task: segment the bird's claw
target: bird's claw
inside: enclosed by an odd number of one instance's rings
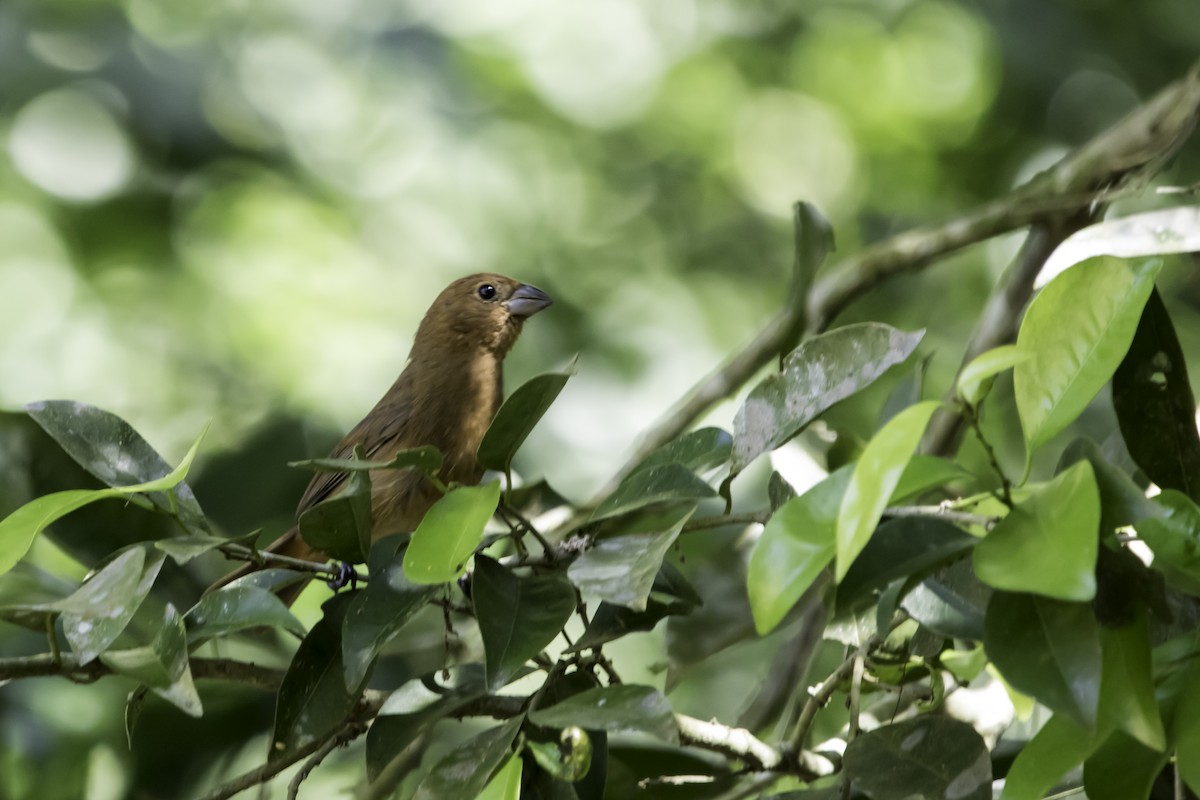
[[[343,588],[348,585],[353,589],[357,589],[357,583],[358,575],[354,568],[350,563],[342,561],[337,563],[337,574],[331,577],[326,583],[329,588],[335,592]]]

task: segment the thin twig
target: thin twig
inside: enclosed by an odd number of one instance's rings
[[[294,764],[314,754],[325,747],[329,741],[335,742],[335,747],[347,743],[365,732],[366,726],[357,721],[351,721],[338,728],[325,737],[316,740],[295,751],[241,775],[203,796],[200,800],[225,800],[255,786],[263,784]]]
[[[339,577],[343,574],[341,566],[301,559],[257,549],[234,543],[227,543],[216,548],[229,558],[245,561],[260,565],[275,565],[327,577]],[[356,571],[352,579],[360,583],[369,582],[369,576]]]
[[[334,750],[347,743],[339,737],[334,737],[329,739],[315,752],[308,758],[289,783],[287,795],[287,800],[297,800],[300,786],[317,766]]]
[[[883,513],[884,517],[892,518],[907,517],[920,517],[935,518],[962,525],[976,525],[989,529],[996,523],[997,517],[988,516],[955,510],[946,506],[937,505],[935,506],[894,506],[886,508]]]
[[[771,511],[762,511],[723,515],[716,515],[691,519],[682,526],[682,532],[688,532],[737,525],[764,524],[771,518]]]

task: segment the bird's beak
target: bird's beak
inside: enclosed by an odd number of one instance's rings
[[[546,294],[532,285],[521,284],[516,289],[505,305],[511,315],[522,318],[529,317],[552,304],[551,298]]]

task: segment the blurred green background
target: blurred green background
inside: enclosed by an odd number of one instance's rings
[[[784,298],[791,259],[790,205],[808,199],[831,218],[840,254],[995,197],[1098,132],[1187,68],[1200,52],[1200,17],[1195,0],[1038,0],[805,2],[713,0],[454,0],[209,2],[8,0],[0,8],[0,400],[9,409],[45,397],[78,399],[121,414],[173,462],[209,418],[214,424],[191,482],[207,511],[232,532],[284,529],[307,476],[285,468],[285,461],[319,454],[368,409],[399,372],[419,318],[442,285],[470,271],[497,270],[545,288],[557,304],[529,324],[508,365],[508,387],[579,357],[579,371],[523,450],[517,466],[530,479],[550,473],[559,491],[584,501],[620,463],[639,433],[699,377],[753,335]],[[28,681],[0,688],[0,791],[19,797],[193,796],[216,777],[261,762],[272,708],[266,696],[201,687],[210,714],[199,723],[153,701],[130,753],[120,723],[126,685]],[[845,316],[929,329],[922,352],[932,354],[927,395],[941,395],[988,291],[1020,240],[1011,236],[884,287]],[[769,660],[756,653],[770,642],[729,651],[678,685],[676,703],[691,713],[735,717]],[[1200,283],[1182,268],[1163,278],[1185,349],[1200,341]],[[19,477],[22,457],[12,436],[0,439],[4,513],[40,486]],[[889,386],[837,412],[845,424],[869,432]],[[1192,141],[1163,179],[1170,184],[1200,181],[1200,142]],[[736,544],[716,534],[696,547],[691,573],[722,569],[713,554]],[[76,562],[44,543],[33,558],[77,579],[93,561]],[[0,653],[35,652],[38,639],[0,625]],[[639,638],[643,670],[667,659],[662,631]],[[1163,203],[1152,196],[1118,205],[1118,213]],[[727,426],[737,405],[727,402],[709,418]],[[1112,422],[1099,411],[1090,422],[1102,440]]]

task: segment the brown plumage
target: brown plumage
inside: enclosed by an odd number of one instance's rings
[[[424,445],[435,445],[444,455],[439,477],[444,483],[477,484],[484,473],[475,456],[479,445],[503,398],[502,361],[517,339],[525,319],[551,304],[551,299],[537,288],[498,274],[482,273],[455,280],[435,299],[418,328],[405,369],[375,407],[333,448],[330,458],[347,459],[360,444],[370,460],[390,460],[397,451]],[[414,530],[426,511],[441,495],[422,475],[410,470],[380,470],[371,472],[373,525],[372,538]],[[324,499],[335,496],[345,485],[348,473],[316,473],[296,508],[296,518]],[[327,556],[308,546],[294,526],[266,549],[273,553],[322,562]],[[250,563],[217,583],[218,587],[257,568]],[[290,602],[299,591],[280,594]]]

